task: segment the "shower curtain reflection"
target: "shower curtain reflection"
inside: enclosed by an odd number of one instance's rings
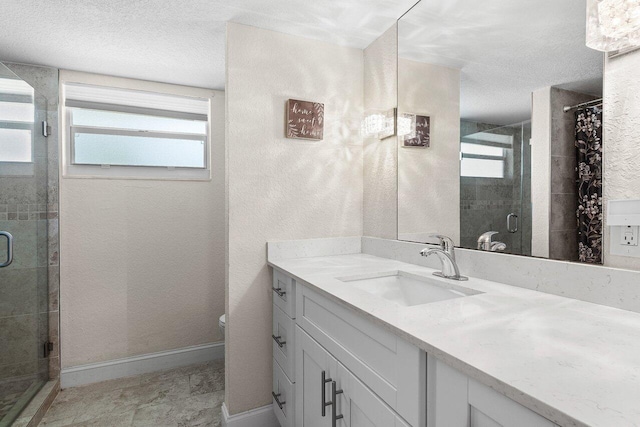
[[[602,260],[602,233],[603,229],[602,204],[602,112],[601,105],[579,109],[575,112],[576,122],[575,141],[577,160],[578,207],[576,212],[578,224],[578,257],[581,262],[601,264]]]

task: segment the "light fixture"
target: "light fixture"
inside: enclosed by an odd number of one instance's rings
[[[370,113],[363,118],[362,128],[362,132],[363,136],[367,137],[372,136],[376,136],[384,130],[385,124],[385,116],[380,113]]]
[[[640,45],[640,0],[587,0],[586,45],[593,49],[608,52],[626,49]]]
[[[396,135],[397,126],[396,115],[396,108],[384,111],[371,111],[366,113],[362,123],[362,134],[365,138],[370,137],[374,137],[380,140],[382,140],[390,137]]]

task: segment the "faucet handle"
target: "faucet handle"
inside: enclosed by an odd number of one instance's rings
[[[432,234],[428,237],[438,238],[440,247],[445,251],[449,253],[453,251],[455,245],[454,244],[453,240],[449,237],[444,235],[438,234]]]
[[[477,249],[480,250],[490,251],[492,243],[493,243],[492,236],[499,233],[495,231],[488,231],[479,236],[478,240],[477,241]]]
[[[499,234],[499,232],[495,231],[488,231],[479,236],[478,241],[479,242],[492,242],[492,236],[496,234]]]

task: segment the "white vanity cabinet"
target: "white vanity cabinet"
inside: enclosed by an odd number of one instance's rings
[[[314,340],[310,337],[300,328],[296,327],[297,344],[296,355],[298,362],[296,367],[299,380],[296,385],[298,398],[296,410],[296,426],[318,427],[331,426],[332,407],[324,404],[331,401],[331,392],[332,382],[337,380],[337,360],[332,356]]]
[[[336,385],[342,392],[338,397],[337,411],[339,411],[338,415],[343,417],[346,426],[351,427],[411,427],[407,423],[381,400],[365,385],[348,370],[338,362],[338,372]]]
[[[273,274],[273,409],[282,427],[557,427],[555,424],[443,363],[367,318],[367,314],[341,304],[311,287],[298,282],[275,268]]]
[[[273,278],[274,289],[273,324],[274,390],[274,410],[282,426],[311,427],[317,426],[426,427],[426,383],[426,356],[424,352],[355,312],[300,283],[275,268]],[[337,389],[337,405],[321,405],[331,401],[332,387]],[[295,389],[295,396],[284,398],[289,384]],[[295,410],[290,405],[295,399]]]
[[[352,427],[411,427],[387,405],[324,348],[298,326],[296,330],[297,354],[297,389],[296,426],[317,427],[347,426]]]
[[[294,352],[296,347],[295,342],[295,281],[290,277],[274,269],[273,274],[273,284],[272,288],[273,302],[272,340],[273,356],[273,381],[272,388],[273,408],[276,416],[282,427],[295,427],[295,359]]]
[[[428,356],[427,367],[427,411],[428,427],[558,427],[554,423],[524,407],[486,386],[479,383],[431,356]]]

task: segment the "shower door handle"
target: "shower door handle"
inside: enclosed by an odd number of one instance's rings
[[[507,231],[510,233],[516,233],[518,230],[518,217],[515,213],[511,213],[507,215]]]
[[[9,232],[1,231],[0,232],[0,236],[2,236],[6,237],[7,241],[7,256],[5,262],[1,263],[0,264],[0,268],[9,266],[12,263],[13,259],[13,237]]]

